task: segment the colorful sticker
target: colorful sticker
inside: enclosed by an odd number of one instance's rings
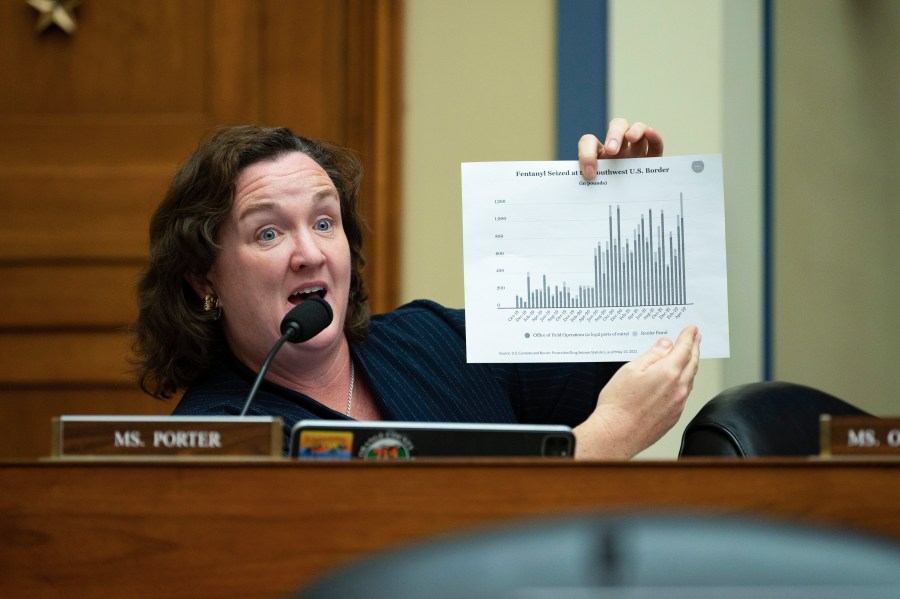
[[[353,442],[353,433],[348,431],[324,431],[304,430],[300,435],[298,457],[302,459],[323,459],[350,460]]]
[[[361,446],[357,455],[361,458],[369,460],[393,460],[398,459],[403,460],[410,459],[413,448],[413,442],[406,436],[393,431],[387,431],[385,432],[380,432],[366,440]]]

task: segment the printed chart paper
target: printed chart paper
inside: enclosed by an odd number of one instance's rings
[[[598,177],[588,182],[580,174],[577,161],[462,163],[467,358],[468,362],[533,362],[628,361],[646,351],[660,336],[674,340],[685,325],[696,324],[702,334],[701,357],[720,358],[729,356],[723,181],[720,154],[600,161]]]

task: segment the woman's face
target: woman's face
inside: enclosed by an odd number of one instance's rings
[[[277,159],[252,164],[241,173],[236,183],[234,203],[230,215],[222,224],[219,234],[220,250],[206,281],[218,296],[223,313],[223,328],[230,347],[237,357],[249,366],[258,368],[280,335],[280,322],[290,309],[308,297],[317,295],[329,302],[334,314],[333,322],[321,333],[306,343],[285,347],[281,354],[300,356],[307,352],[337,347],[342,342],[351,278],[351,256],[341,217],[339,196],[330,178],[314,160],[301,152],[292,152]]]

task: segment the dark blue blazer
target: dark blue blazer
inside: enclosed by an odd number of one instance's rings
[[[463,310],[448,309],[430,301],[418,300],[389,313],[373,316],[368,338],[361,344],[351,344],[351,352],[357,368],[357,375],[365,378],[384,417],[389,420],[431,422],[527,423],[578,425],[593,411],[599,392],[621,365],[616,363],[530,364],[466,364],[465,314]],[[256,374],[229,353],[199,381],[188,389],[174,411],[175,415],[239,415]],[[286,451],[291,429],[299,419],[347,419],[345,415],[326,407],[307,395],[264,381],[259,390],[248,414],[283,417]]]

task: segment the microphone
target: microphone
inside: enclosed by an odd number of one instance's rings
[[[280,327],[282,335],[272,348],[265,360],[247,397],[240,416],[245,416],[268,368],[274,357],[285,342],[298,343],[304,342],[312,338],[329,326],[333,319],[333,312],[329,304],[322,298],[315,296],[310,299],[303,301],[289,311],[282,320]]]
[[[307,341],[329,326],[333,319],[333,312],[327,301],[314,295],[311,299],[303,301],[288,312],[282,321],[280,327],[281,334],[288,336],[286,340],[292,343],[299,343]]]

